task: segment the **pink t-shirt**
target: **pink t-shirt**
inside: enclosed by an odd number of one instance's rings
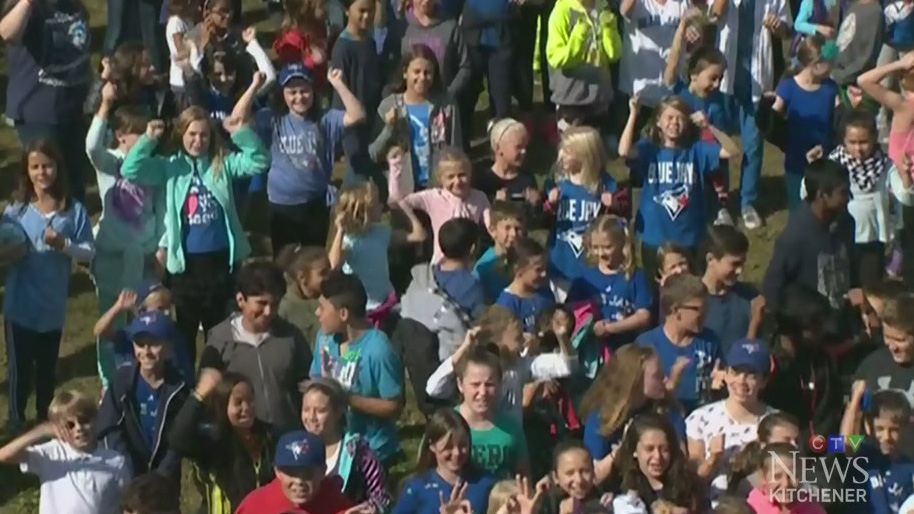
[[[407,195],[403,200],[406,205],[413,209],[424,211],[429,215],[434,236],[434,247],[433,262],[438,262],[442,256],[438,241],[439,230],[444,223],[453,218],[467,218],[485,226],[488,222],[490,204],[484,193],[475,189],[470,189],[466,197],[462,199],[442,188],[432,188]]]
[[[770,501],[768,495],[755,487],[750,493],[747,499],[747,503],[752,507],[757,514],[781,514],[781,505]],[[818,503],[810,502],[796,502],[789,506],[789,514],[825,514],[824,510]]]

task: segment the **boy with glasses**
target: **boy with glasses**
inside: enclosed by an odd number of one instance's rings
[[[667,377],[679,376],[674,394],[683,406],[686,415],[698,407],[709,402],[714,371],[719,369],[720,346],[715,336],[704,328],[704,321],[708,291],[701,279],[688,273],[670,277],[663,286],[660,293],[660,305],[666,317],[661,325],[640,335],[635,344],[653,347],[658,354]]]

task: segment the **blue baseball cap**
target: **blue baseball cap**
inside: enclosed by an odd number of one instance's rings
[[[297,79],[302,79],[309,83],[313,83],[313,76],[310,70],[307,69],[303,64],[297,63],[285,65],[282,69],[279,76],[279,83],[281,87],[285,87],[290,80]]]
[[[326,452],[324,442],[316,436],[304,430],[285,433],[278,441],[274,460],[274,464],[277,468],[293,470],[326,466]]]
[[[172,340],[176,338],[177,330],[171,318],[165,313],[157,311],[149,311],[141,314],[133,320],[127,330],[129,336],[131,340],[135,340],[138,336],[148,336],[156,340]]]
[[[742,339],[734,342],[727,355],[726,363],[731,368],[737,368],[746,369],[754,373],[762,375],[769,375],[771,368],[771,356],[769,350],[764,342],[756,340]]]

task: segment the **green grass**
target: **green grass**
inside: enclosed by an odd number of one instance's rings
[[[98,316],[96,299],[91,281],[84,268],[77,268],[71,282],[66,325],[62,339],[58,371],[59,387],[81,389],[97,395],[100,390],[95,365],[95,349],[92,328]],[[744,275],[748,281],[758,283],[771,256],[774,239],[786,221],[783,200],[784,194],[780,179],[782,156],[774,147],[767,147],[760,194],[760,210],[767,218],[768,226],[750,234],[751,253]],[[38,507],[38,482],[32,477],[23,475],[14,466],[0,467],[0,514],[23,514],[36,512]],[[19,172],[17,165],[20,149],[14,130],[0,125],[0,198],[9,198]],[[422,428],[422,417],[410,399],[400,424],[406,461],[391,471],[392,478],[397,480],[407,473],[416,451]],[[0,353],[0,444],[5,444],[12,435],[7,432],[8,385],[7,358],[4,339]],[[93,42],[98,49],[103,38],[106,19],[105,3],[101,0],[86,0],[91,16]],[[256,0],[246,0],[246,8],[252,21],[257,22],[261,41],[265,43],[272,41],[273,29],[267,25],[261,3]],[[182,512],[192,512],[200,503],[189,474],[185,471],[183,483]],[[549,152],[533,151],[532,162],[544,163],[541,172],[546,172],[553,159]],[[262,237],[252,236],[254,247],[264,253],[270,247]],[[89,208],[97,215],[99,202],[93,187],[90,191]],[[252,224],[253,232],[263,234],[264,219],[255,219]],[[7,68],[4,51],[0,84],[5,89]],[[733,186],[738,185],[738,167],[734,162],[731,175]],[[624,170],[618,161],[612,165],[612,172],[620,177]],[[32,405],[27,412],[34,413]]]

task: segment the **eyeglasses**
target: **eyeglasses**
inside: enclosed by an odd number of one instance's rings
[[[64,425],[67,430],[73,430],[79,426],[86,426],[91,425],[94,421],[94,417],[85,416],[74,418],[65,421]]]

